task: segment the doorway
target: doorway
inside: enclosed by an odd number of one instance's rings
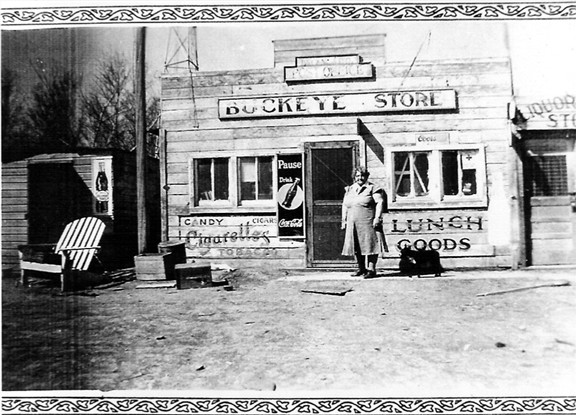
[[[527,265],[571,265],[576,264],[576,161],[574,150],[574,139],[564,138],[555,138],[545,134],[524,140],[524,185],[526,224]]]
[[[344,238],[344,232],[341,228],[341,212],[345,186],[349,186],[352,182],[351,175],[359,160],[359,143],[355,141],[344,141],[340,142],[318,142],[305,144],[306,168],[307,239],[308,243],[307,261],[308,267],[351,267],[355,263],[352,257],[345,257],[341,255]]]
[[[29,201],[28,205],[29,243],[56,243],[67,223],[75,219],[76,199],[80,196],[73,185],[76,175],[72,163],[40,163],[29,165]]]

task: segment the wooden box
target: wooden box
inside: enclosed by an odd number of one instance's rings
[[[174,279],[174,265],[171,257],[172,253],[145,253],[134,257],[136,278],[139,280],[143,280],[147,281],[152,280],[167,280]]]
[[[177,282],[177,289],[200,288],[207,287],[212,285],[211,267],[210,264],[196,264],[175,264],[175,274]]]

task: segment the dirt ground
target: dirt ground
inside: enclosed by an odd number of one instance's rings
[[[385,275],[371,280],[356,279],[343,272],[298,273],[275,270],[246,269],[215,275],[215,279],[226,278],[234,290],[219,287],[179,290],[172,288],[141,289],[131,270],[118,271],[107,284],[61,296],[55,285],[37,282],[30,287],[20,287],[16,278],[2,278],[3,363],[2,384],[4,391],[61,390],[183,390],[308,392],[375,391],[382,396],[576,396],[576,281],[573,270],[487,271],[450,271],[438,278],[414,278]],[[568,281],[564,286],[535,288],[487,296],[477,294]],[[339,295],[306,292],[302,290],[344,293]]]

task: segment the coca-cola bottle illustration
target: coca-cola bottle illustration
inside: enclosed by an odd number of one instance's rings
[[[106,175],[104,167],[104,163],[99,163],[99,172],[97,173],[96,182],[96,190],[99,191],[107,191],[108,189],[108,179]]]
[[[296,196],[300,179],[296,178],[294,182],[292,184],[287,192],[283,202],[280,205],[286,208],[290,208],[294,198]]]
[[[102,161],[99,165],[99,170],[96,177],[95,183],[96,191],[101,194],[97,194],[98,199],[96,203],[96,209],[97,213],[106,213],[108,210],[108,203],[107,198],[108,188],[109,182],[105,170],[105,166]]]

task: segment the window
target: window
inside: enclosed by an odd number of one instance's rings
[[[395,191],[398,196],[424,196],[428,194],[429,181],[428,177],[429,167],[429,152],[399,152],[394,154],[395,176]]]
[[[228,157],[223,157],[221,152],[208,154],[204,153],[193,154],[190,163],[190,180],[191,198],[190,205],[193,209],[198,208],[219,208],[245,206],[249,209],[256,207],[274,207],[276,172],[274,168],[276,161],[276,156],[268,154],[260,154],[255,150],[255,154],[246,155],[224,154]]]
[[[272,175],[273,157],[269,156],[263,157],[242,157],[238,159],[239,177],[240,201],[272,200],[273,188],[273,179]]]
[[[435,206],[441,207],[476,206],[485,206],[487,202],[487,196],[485,186],[485,166],[484,153],[480,148],[463,145],[433,149],[422,149],[411,147],[391,149],[389,158],[392,169],[391,175],[392,205],[400,207],[414,208],[415,205],[428,207]]]
[[[200,205],[205,201],[213,202],[218,201],[227,201],[229,198],[229,181],[228,168],[229,158],[209,158],[195,160],[196,194]]]
[[[446,196],[472,196],[477,194],[477,171],[478,155],[479,151],[477,150],[453,150],[441,151],[442,159],[443,194]]]
[[[527,189],[532,196],[555,196],[568,195],[568,186],[567,161],[565,155],[541,155],[528,158],[527,165],[528,172],[527,179]]]

